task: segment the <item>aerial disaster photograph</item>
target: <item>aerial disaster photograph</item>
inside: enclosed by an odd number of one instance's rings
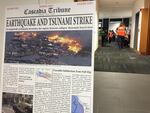
[[[12,63],[33,64],[40,64],[57,65],[61,65],[82,66],[90,66],[91,64],[92,38],[92,30],[82,30],[84,31],[78,30],[73,30],[71,31],[27,31],[7,32],[6,34],[5,45],[5,63]]]

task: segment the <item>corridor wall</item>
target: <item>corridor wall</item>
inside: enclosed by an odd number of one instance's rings
[[[135,31],[135,16],[137,12],[140,12],[140,15],[138,29],[137,45],[137,48],[133,48],[136,49],[140,54],[146,55],[150,55],[150,33],[148,32],[150,29],[150,1],[148,0],[138,0],[134,5],[133,9],[132,18],[132,29],[131,34],[132,32],[131,37],[131,43],[130,47],[131,45],[132,49],[136,43],[134,42],[136,42]]]
[[[134,47],[134,43],[135,29],[135,19],[136,13],[140,11],[140,9],[144,8],[144,2],[145,4],[144,0],[136,0],[136,1],[133,6],[132,13],[132,21],[131,34],[130,47],[133,48]],[[139,20],[141,20],[140,18]],[[140,23],[140,25],[141,25],[141,24]],[[140,31],[139,30],[139,32],[140,32]]]
[[[147,46],[148,42],[147,44],[148,40],[147,41],[148,37],[148,10],[149,9],[145,8],[141,10],[142,17],[142,21],[141,25],[142,23],[141,27],[141,31],[140,44],[140,51],[139,49],[140,54],[146,55],[147,53]]]

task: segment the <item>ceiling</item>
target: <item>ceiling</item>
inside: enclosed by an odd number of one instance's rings
[[[136,0],[99,0],[100,6],[100,8],[120,8],[120,7],[124,8],[128,7],[132,7],[133,5]]]
[[[132,15],[132,10],[134,5],[136,1],[137,0],[99,0],[99,17],[102,18],[109,18],[107,17],[111,18],[109,17],[113,18],[126,17],[131,17]]]

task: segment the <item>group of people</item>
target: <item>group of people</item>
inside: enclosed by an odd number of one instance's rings
[[[131,33],[127,32],[126,26],[122,23],[120,23],[120,24],[117,28],[115,32],[112,30],[106,31],[108,30],[100,30],[99,35],[100,37],[101,35],[101,43],[102,47],[106,45],[108,42],[109,44],[113,41],[115,41],[117,44],[119,49],[120,48],[121,49],[125,47],[128,47],[130,42],[130,34]]]

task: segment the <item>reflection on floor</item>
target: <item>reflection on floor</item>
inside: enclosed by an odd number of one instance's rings
[[[102,72],[95,72],[95,78],[94,101],[94,113],[150,113],[150,77],[149,75],[131,74],[113,73],[106,72],[108,73]]]
[[[117,45],[113,42],[113,43],[106,47],[101,47],[96,51],[95,56],[95,71],[115,72],[119,72],[134,73],[149,74],[150,72],[150,56],[144,56],[140,55],[131,49],[130,48],[118,49]]]

